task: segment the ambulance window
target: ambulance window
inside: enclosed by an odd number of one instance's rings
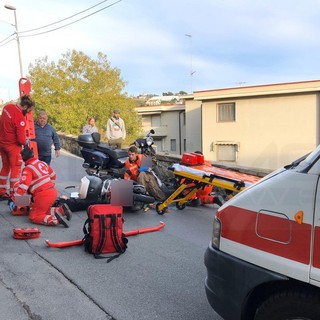
[[[312,166],[308,172],[309,174],[320,175],[320,160],[319,158],[317,162],[316,160],[316,163]]]
[[[319,175],[320,173],[320,145],[312,152],[311,152],[303,162],[310,166],[309,167],[308,173],[311,174]]]

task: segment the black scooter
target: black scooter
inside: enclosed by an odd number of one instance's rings
[[[67,202],[71,210],[76,211],[86,209],[89,205],[97,203],[111,203],[111,184],[118,180],[123,179],[125,170],[125,162],[128,157],[128,150],[116,149],[104,143],[100,143],[100,133],[93,133],[91,134],[80,134],[77,141],[81,147],[81,153],[84,159],[83,167],[84,167],[87,175],[81,179],[79,198],[73,199],[68,199]],[[133,183],[131,196],[133,197],[132,206],[123,206],[130,211],[137,211],[142,209],[145,204],[155,203],[155,199],[147,194],[145,187],[134,182]],[[137,139],[137,146],[142,152],[147,153],[147,144],[151,146],[150,139],[146,140],[149,135],[155,131],[151,130],[147,138]]]
[[[125,169],[125,162],[128,158],[128,154],[127,150],[120,149],[116,149],[112,147],[107,144],[100,142],[100,133],[93,133],[91,134],[83,134],[79,135],[77,140],[78,144],[82,147],[80,151],[84,159],[84,167],[93,171],[91,172],[97,174],[101,171],[106,174],[113,178],[123,178]]]

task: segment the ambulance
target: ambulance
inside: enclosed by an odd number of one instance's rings
[[[207,299],[215,311],[225,320],[320,320],[320,182],[320,145],[313,152],[270,174],[239,193],[218,209],[214,219],[212,239],[205,253],[204,261],[207,269],[205,284]]]

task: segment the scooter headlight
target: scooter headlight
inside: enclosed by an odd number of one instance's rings
[[[151,146],[153,142],[153,139],[151,137],[147,137],[146,140],[146,144],[149,146]]]
[[[102,184],[102,180],[97,177],[91,176],[86,176],[81,179],[79,194],[79,198],[81,199],[92,200],[98,200],[100,196],[101,192]]]

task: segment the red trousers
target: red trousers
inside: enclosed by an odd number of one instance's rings
[[[15,183],[19,180],[21,174],[22,160],[20,153],[22,149],[21,146],[15,145],[10,145],[8,146],[0,146],[0,150],[2,162],[2,168],[0,172],[0,196],[6,194],[8,189],[8,178],[9,180],[9,192],[10,196],[13,196],[13,187]]]
[[[58,193],[55,187],[47,190],[36,193],[33,197],[33,201],[30,206],[29,220],[34,224],[51,225],[55,225],[60,224],[55,216],[55,212],[59,212],[63,214],[62,208],[52,207],[53,204],[57,198]]]

